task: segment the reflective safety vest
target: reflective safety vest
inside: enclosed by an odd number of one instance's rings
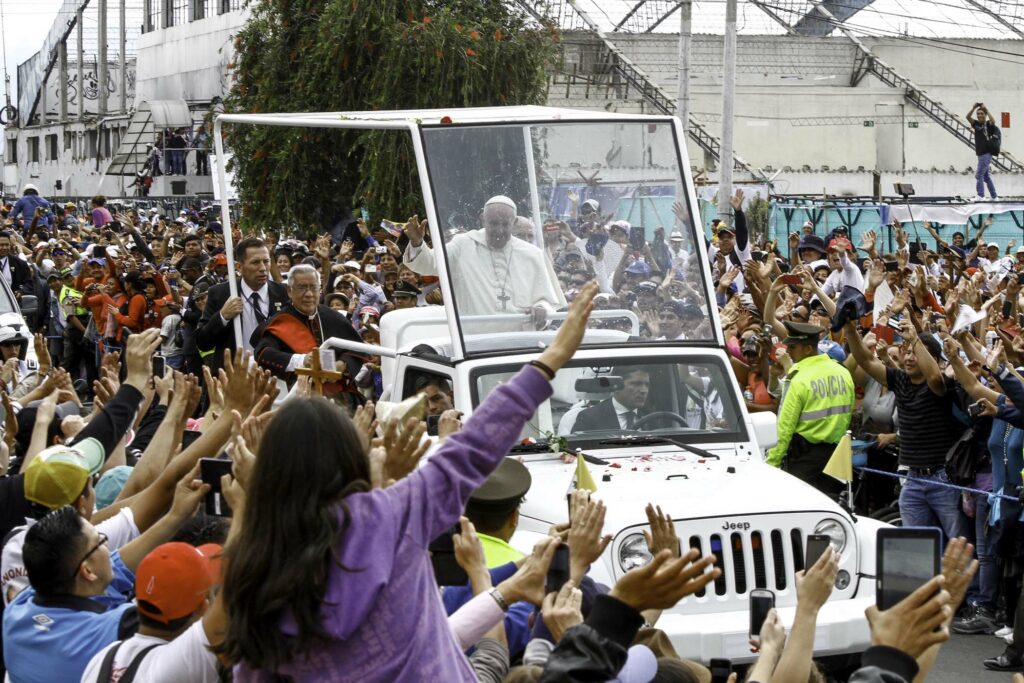
[[[66,315],[73,315],[79,317],[84,324],[84,318],[90,313],[89,309],[81,305],[82,293],[66,285],[61,288],[58,299]],[[79,299],[79,305],[72,306],[68,299]]]
[[[855,403],[855,393],[853,379],[848,370],[825,354],[818,354],[804,359],[794,365],[787,376],[788,386],[779,411],[778,428],[778,444],[768,454],[767,462],[776,466],[780,464],[787,453],[794,434],[798,434],[812,444],[827,443],[837,443],[849,428]]]

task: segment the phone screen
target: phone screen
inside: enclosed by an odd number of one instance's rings
[[[165,373],[165,358],[160,355],[154,355],[152,359],[152,375],[155,377],[163,377]]]
[[[750,636],[757,639],[770,610],[774,607],[775,601],[775,596],[773,592],[765,589],[756,589],[750,593]]]
[[[876,571],[878,579],[877,602],[879,609],[883,610],[891,608],[938,574],[940,567],[940,533],[938,529],[884,529],[879,531],[878,538],[879,546]]]
[[[567,545],[562,542],[556,549],[547,574],[545,585],[545,593],[558,592],[562,587],[570,578],[569,567],[569,549]]]
[[[712,683],[726,683],[731,673],[732,666],[730,659],[723,659],[711,658],[709,667],[711,672],[711,679]]]
[[[205,498],[205,511],[209,516],[232,517],[232,511],[222,493],[221,484],[221,477],[226,474],[231,474],[232,461],[227,459],[201,458],[200,463],[200,472],[202,481],[211,487]]]
[[[828,536],[817,534],[812,534],[807,537],[806,557],[804,566],[805,570],[810,569],[819,560],[821,556],[830,545],[830,540]]]

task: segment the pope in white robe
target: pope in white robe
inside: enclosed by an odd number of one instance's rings
[[[445,245],[449,274],[460,315],[485,315],[507,313],[528,313],[536,315],[538,308],[552,313],[567,305],[552,266],[539,247],[511,235],[517,214],[514,201],[500,195],[487,201],[481,217],[482,229],[457,235]],[[434,252],[423,242],[423,230],[407,225],[406,233],[410,241],[402,262],[419,275],[437,275]]]

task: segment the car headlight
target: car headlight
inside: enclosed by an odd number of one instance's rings
[[[619,561],[620,567],[625,573],[635,568],[644,566],[652,561],[652,557],[643,534],[636,533],[627,536],[619,546]]]
[[[828,536],[832,547],[836,552],[841,554],[845,548],[847,541],[847,534],[843,526],[838,520],[832,519],[825,519],[817,524],[813,533]]]

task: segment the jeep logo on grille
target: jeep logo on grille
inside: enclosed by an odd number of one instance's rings
[[[722,529],[727,531],[730,530],[749,530],[750,526],[750,523],[742,522],[731,522],[727,521],[723,524]]]

